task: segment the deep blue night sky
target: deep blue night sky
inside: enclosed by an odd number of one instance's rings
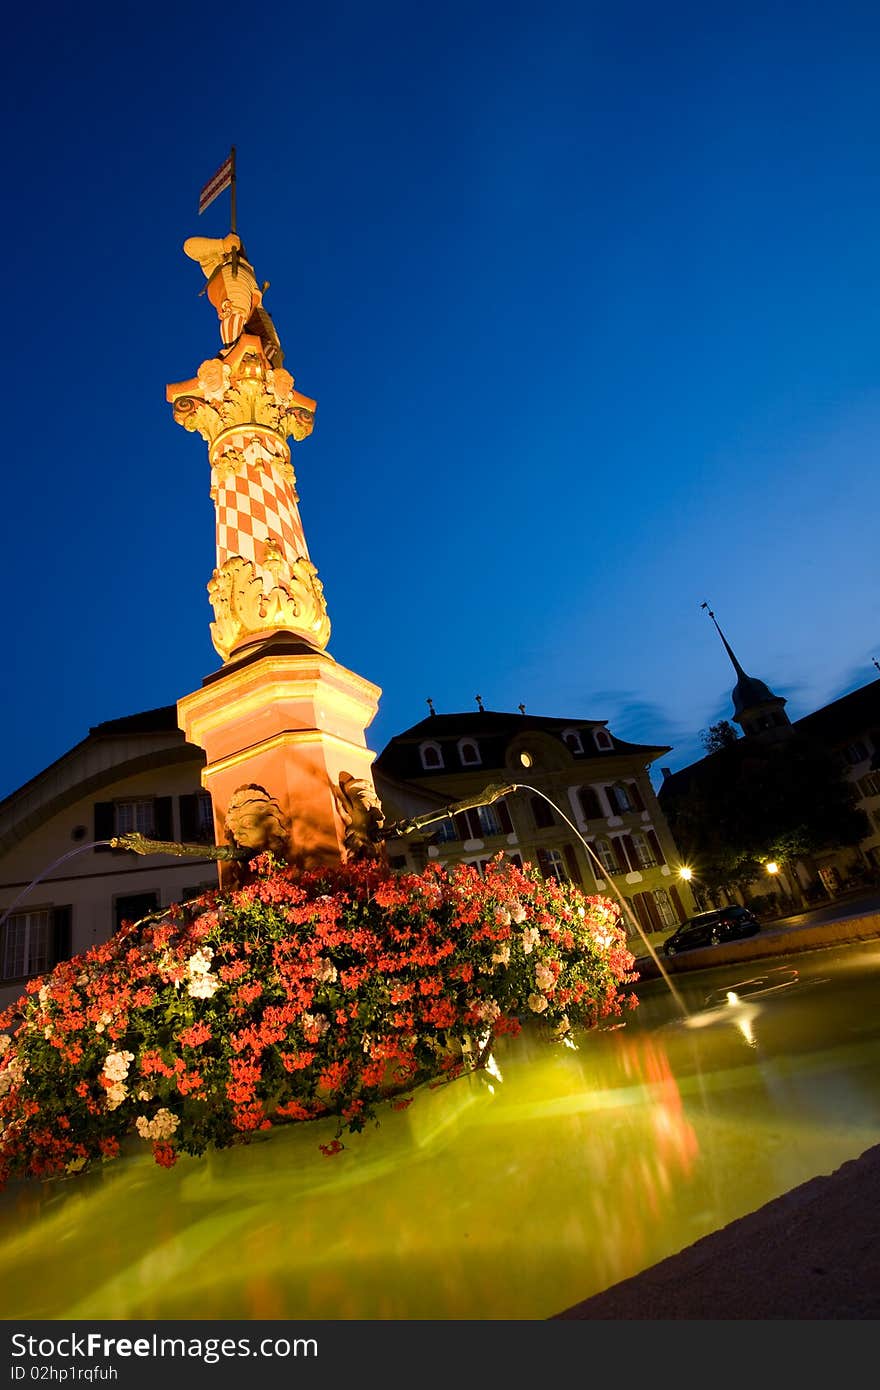
[[[228,194],[197,218],[198,189],[237,145],[239,228],[300,390],[319,399],[315,434],[293,451],[306,533],[329,600],[333,656],[384,688],[371,748],[424,717],[431,696],[438,712],[485,707],[607,720],[620,736],[675,746],[663,763],[679,767],[700,753],[699,731],[728,712],[733,673],[700,603],[709,598],[745,668],[787,696],[793,718],[873,678],[880,649],[878,530],[880,415],[880,12],[875,4],[710,6],[567,3],[232,5],[25,6],[10,20],[3,96],[6,233],[5,621],[8,652],[0,796],[9,793],[104,720],[175,701],[219,665],[207,632],[214,540],[205,443],[173,424],[164,385],[190,377],[220,342],[199,269],[180,250],[185,236],[228,231]]]

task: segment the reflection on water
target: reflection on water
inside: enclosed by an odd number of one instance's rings
[[[542,1319],[650,1265],[817,1174],[828,1172],[880,1140],[880,1024],[876,1009],[880,942],[801,955],[797,965],[729,966],[680,978],[688,1019],[656,980],[645,984],[640,1008],[620,1024],[576,1036],[576,1049],[549,1046],[532,1035],[502,1040],[489,1072],[420,1091],[408,1110],[385,1113],[380,1126],[350,1139],[340,1155],[328,1160],[317,1149],[335,1133],[332,1121],[286,1127],[245,1146],[160,1170],[141,1152],[77,1178],[15,1186],[0,1197],[0,1281],[5,1318]]]

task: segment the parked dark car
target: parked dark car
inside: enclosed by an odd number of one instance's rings
[[[754,935],[760,930],[760,924],[755,914],[743,907],[731,906],[726,908],[700,913],[684,922],[663,944],[664,953],[670,956],[682,951],[721,943]]]

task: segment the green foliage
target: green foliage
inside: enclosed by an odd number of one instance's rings
[[[828,751],[796,735],[777,740],[741,740],[723,745],[695,769],[682,789],[666,790],[661,801],[680,852],[697,868],[701,881],[710,889],[749,884],[761,873],[761,865],[770,858],[785,862],[826,849],[855,844],[868,833],[867,819],[853,803],[851,790]]]
[[[733,745],[738,739],[738,734],[733,724],[726,720],[720,720],[701,733],[701,741],[707,753],[711,754]]]
[[[527,1018],[555,1042],[564,1041],[572,1028],[621,1011],[633,964],[614,904],[496,860],[482,877],[470,866],[401,876],[369,864],[300,873],[264,861],[254,882],[228,896],[211,894],[158,920],[125,927],[110,942],[57,967],[0,1017],[0,1094],[0,1180],[11,1174],[41,1177],[80,1170],[97,1158],[112,1159],[130,1134],[152,1144],[156,1162],[170,1167],[179,1151],[192,1154],[246,1140],[253,1131],[325,1115],[338,1116],[337,1138],[323,1151],[337,1153],[343,1128],[356,1132],[376,1117],[380,1103],[409,1104],[401,1092],[482,1064],[494,1035],[517,1031]]]

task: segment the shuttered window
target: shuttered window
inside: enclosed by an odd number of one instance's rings
[[[109,802],[97,802],[94,807],[94,840],[99,841],[108,840],[112,837],[137,832],[148,838],[171,841],[174,837],[173,824],[173,799],[169,796],[148,798],[124,798]],[[98,844],[95,851],[106,850],[109,846]]]
[[[114,912],[115,930],[119,930],[124,922],[135,923],[148,914],[157,910],[158,906],[158,895],[154,892],[137,894],[117,897],[114,902]]]
[[[181,841],[185,843],[214,843],[213,811],[210,794],[204,791],[200,791],[190,794],[184,794],[179,797],[180,829]]]
[[[45,973],[61,960],[69,958],[71,951],[71,925],[72,911],[70,906],[40,908],[12,914],[6,920],[2,932],[2,968],[4,979],[11,980]]]
[[[666,860],[656,833],[652,830],[648,830],[646,833],[655,863],[659,865],[665,864]]]
[[[563,847],[563,851],[570,880],[575,883],[583,884],[583,877],[573,844],[567,843]]]
[[[531,798],[531,808],[536,828],[540,829],[552,827],[556,822],[556,817],[550,804],[543,797],[535,796]]]
[[[630,872],[631,866],[628,860],[625,846],[623,842],[623,838],[618,836],[613,838],[611,843],[617,860],[618,870],[624,873]]]
[[[540,872],[545,879],[554,878],[561,883],[569,880],[563,857],[559,850],[553,849],[538,848],[536,852]]]
[[[608,874],[614,874],[618,869],[617,859],[607,839],[600,839],[595,842],[593,848],[603,867]]]
[[[597,792],[593,787],[581,787],[578,792],[578,796],[583,816],[587,821],[595,819],[603,819],[604,816]]]

